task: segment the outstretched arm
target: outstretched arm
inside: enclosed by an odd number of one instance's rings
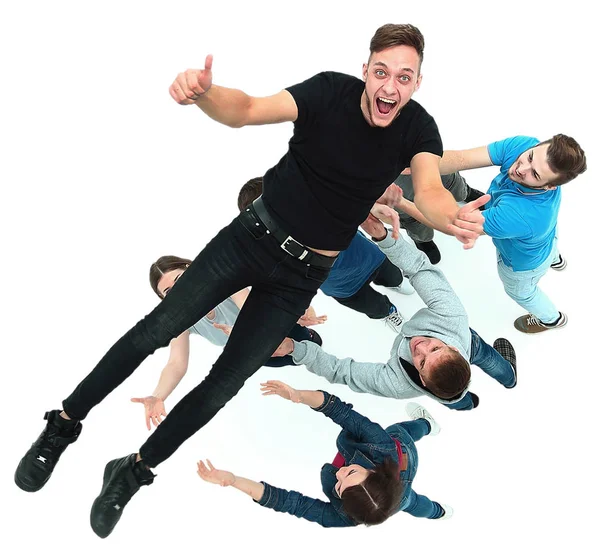
[[[189,331],[185,331],[179,336],[171,342],[170,354],[168,362],[162,372],[157,386],[151,396],[140,398],[132,398],[131,401],[135,403],[140,403],[144,405],[147,430],[151,430],[151,424],[158,426],[166,415],[164,402],[177,386],[187,371],[189,359]]]
[[[280,381],[271,380],[261,384],[262,395],[276,395],[296,403],[302,403],[309,406],[316,411],[324,414],[348,432],[359,441],[376,445],[380,451],[387,449],[392,452],[396,449],[393,440],[385,430],[378,424],[371,421],[366,417],[353,410],[353,406],[324,391],[297,390]]]
[[[263,506],[320,524],[324,527],[345,527],[355,525],[350,520],[341,516],[330,503],[302,495],[295,491],[290,491],[274,487],[265,482],[258,482],[245,478],[237,476],[230,472],[216,469],[208,459],[206,464],[202,461],[198,462],[198,474],[204,481],[225,487],[231,486],[251,496],[253,500]]]
[[[464,150],[450,150],[444,151],[439,167],[441,175],[451,174],[459,171],[485,167],[493,165],[488,152],[487,146],[480,147]]]
[[[333,355],[326,353],[316,344],[308,341],[297,342],[287,337],[273,356],[282,356],[290,354],[295,364],[304,365],[310,371],[326,379],[331,383],[345,384],[357,392],[374,394],[385,397],[400,398],[397,386],[397,374],[390,366],[384,363],[378,363],[358,362],[350,358],[339,359]]]
[[[240,90],[217,86],[212,84],[212,67],[213,59],[212,55],[207,55],[204,69],[191,69],[179,74],[169,89],[170,96],[181,105],[195,104],[213,120],[231,127],[238,128],[249,125],[273,124],[296,120],[298,116],[298,111],[296,103],[292,96],[287,90],[283,90],[276,94],[268,97],[252,97]]]

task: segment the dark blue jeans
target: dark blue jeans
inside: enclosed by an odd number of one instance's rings
[[[247,286],[253,287],[239,315],[226,345],[205,379],[179,402],[138,451],[149,467],[155,467],[174,453],[180,445],[212,419],[241,388],[244,384],[269,358],[308,307],[322,282],[328,277],[329,270],[301,262],[282,249],[274,238],[246,212],[242,212],[230,225],[222,229],[205,247],[157,307],[117,341],[89,374],[63,402],[63,409],[71,418],[83,420],[88,412],[124,381],[146,358],[178,336],[232,294]]]
[[[500,355],[493,347],[489,345],[471,328],[472,339],[471,342],[471,364],[477,366],[490,376],[495,379],[507,388],[514,386],[516,379],[513,369],[509,362]],[[447,405],[448,408],[458,410],[469,410],[474,408],[471,393],[467,393],[459,402]]]
[[[403,485],[402,498],[398,510],[406,512],[416,517],[421,517],[435,520],[443,515],[443,509],[439,503],[432,501],[426,496],[415,493],[411,486],[418,468],[418,455],[415,443],[430,432],[430,424],[424,419],[417,420],[399,423],[390,426],[385,429],[391,436],[400,442],[403,454],[408,458],[408,464],[406,470],[400,472],[400,479]]]

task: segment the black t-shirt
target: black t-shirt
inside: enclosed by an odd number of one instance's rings
[[[441,139],[435,120],[417,102],[410,100],[390,126],[383,128],[370,126],[361,112],[360,100],[366,84],[356,77],[334,72],[323,72],[301,83],[288,88],[298,106],[298,114],[288,151],[276,166],[268,170],[264,176],[263,191],[265,205],[280,226],[301,243],[314,248],[329,250],[343,250],[348,247],[358,227],[367,217],[372,206],[404,168],[408,167],[413,156],[421,152],[428,152],[441,157],[443,152]]]

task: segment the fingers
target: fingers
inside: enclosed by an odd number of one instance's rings
[[[149,432],[151,430],[150,421],[150,416],[147,412],[146,415],[146,425]]]
[[[215,468],[212,464],[210,460],[211,459],[207,459],[208,466],[210,470],[210,471],[214,471],[215,469]]]
[[[144,403],[144,399],[140,398],[131,398],[130,401],[136,403]]]
[[[193,104],[205,90],[200,85],[198,79],[202,71],[194,70],[188,70],[179,74],[169,89],[170,94],[179,104],[186,105]]]
[[[479,235],[483,234],[483,227],[478,223],[473,222],[459,219],[456,219],[452,225],[470,232]]]
[[[473,211],[484,205],[491,200],[491,194],[484,194],[484,195],[469,203],[468,203],[462,207],[461,206],[461,210],[469,211]]]
[[[211,70],[212,68],[213,60],[213,56],[212,54],[208,54],[205,61],[205,70]]]
[[[401,173],[401,175],[411,175],[411,171],[410,167],[406,167]]]
[[[400,224],[399,216],[397,212],[393,210],[394,214],[392,217],[392,237],[396,240],[397,240],[399,236]]]

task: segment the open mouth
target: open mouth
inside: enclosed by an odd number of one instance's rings
[[[397,104],[397,101],[390,99],[382,97],[378,97],[376,100],[376,104],[377,108],[379,114],[385,116],[389,114],[394,109]]]

